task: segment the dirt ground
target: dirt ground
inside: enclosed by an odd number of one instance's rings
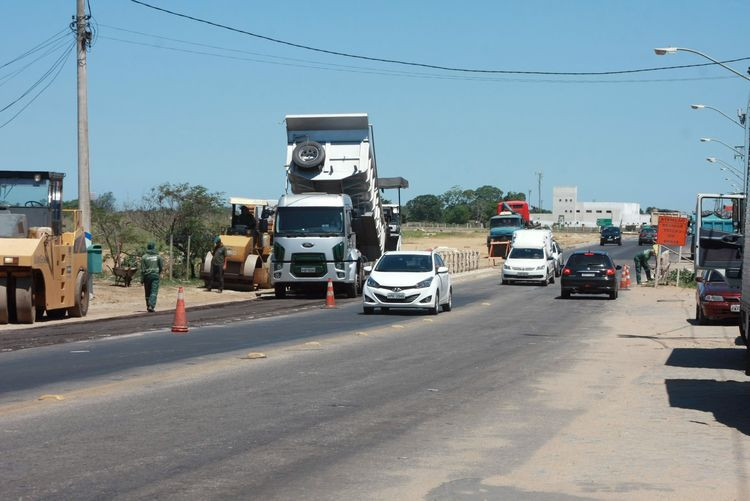
[[[115,286],[108,277],[95,278],[93,294],[87,316],[80,319],[67,318],[61,321],[70,322],[77,322],[95,319],[108,318],[146,312],[144,289],[138,281],[134,280],[131,287]],[[410,250],[446,247],[461,249],[469,248],[479,251],[481,256],[480,267],[491,266],[487,257],[486,238],[486,231],[461,233],[453,232],[446,234],[439,232],[427,232],[417,237],[406,238],[402,246],[403,250]],[[253,299],[257,297],[256,292],[224,290],[220,295],[216,290],[209,292],[195,284],[184,284],[185,306],[197,306]],[[161,284],[158,299],[157,310],[172,310],[176,307],[178,284]],[[581,243],[598,241],[598,234],[561,234],[554,237],[564,249]],[[4,325],[1,330],[6,330],[49,325],[49,321],[31,325]]]

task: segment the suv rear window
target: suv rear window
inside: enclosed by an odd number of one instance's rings
[[[566,265],[569,268],[575,270],[579,269],[598,268],[612,268],[613,266],[609,256],[602,254],[577,253],[570,256]]]

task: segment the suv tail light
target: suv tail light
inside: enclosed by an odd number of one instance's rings
[[[564,275],[570,275],[572,271],[571,270],[570,268],[566,267],[564,267],[562,273]]]
[[[615,275],[615,269],[611,268],[608,268],[606,271],[606,275],[608,276],[612,276]]]

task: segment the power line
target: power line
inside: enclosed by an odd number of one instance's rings
[[[650,83],[676,82],[708,80],[721,80],[738,78],[734,76],[696,77],[652,79],[630,79],[608,80],[580,79],[571,80],[526,78],[505,78],[475,77],[428,73],[411,72],[344,65],[333,65],[337,67],[329,67],[332,63],[309,61],[305,64],[297,64],[280,62],[187,49],[100,35],[99,38],[128,44],[154,48],[176,52],[234,60],[281,66],[313,69],[349,73],[424,79],[487,82],[514,83],[588,84]],[[222,50],[245,52],[237,49],[220,48],[216,46],[208,46]],[[295,61],[306,61],[292,58],[280,58]],[[146,35],[164,39],[169,38],[152,35]],[[261,56],[277,58],[279,57],[261,54]],[[207,46],[209,45],[196,43],[195,45]],[[185,41],[181,43],[193,43]]]
[[[504,70],[453,67],[393,59],[374,57],[325,49],[292,42],[244,30],[149,4],[140,0],[129,0],[133,3],[161,12],[226,30],[246,35],[279,44],[315,52],[344,57],[393,64],[420,67],[445,71],[472,73],[537,75],[548,76],[602,76],[659,71],[717,65],[717,63],[702,63],[685,65],[667,66],[598,72],[563,72],[541,71]],[[729,60],[721,61],[722,64],[750,60],[750,56]]]
[[[0,130],[13,121],[22,113],[48,88],[55,82],[64,67],[64,63],[75,47],[75,44],[72,44],[56,63],[57,67],[56,71],[47,84],[39,90],[39,92],[35,95],[11,117],[6,121],[0,125]]]
[[[35,83],[34,83],[19,96],[8,104],[2,108],[0,108],[0,113],[4,112],[16,104],[29,94],[53,73],[69,53],[74,44],[70,44],[68,50],[64,51],[47,71],[40,76]]]
[[[61,39],[46,51],[25,65],[7,74],[0,77],[0,87],[4,85],[33,65],[37,62],[60,49],[63,47],[68,45],[68,40]]]
[[[56,33],[44,41],[30,49],[18,56],[0,65],[0,69],[4,68],[52,44],[66,37],[67,35],[68,29],[66,28]]]

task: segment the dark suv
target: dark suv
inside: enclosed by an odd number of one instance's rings
[[[608,243],[622,245],[621,238],[621,233],[620,228],[613,226],[609,226],[601,229],[600,238],[600,245],[602,246]]]
[[[615,266],[609,255],[602,251],[576,251],[570,255],[560,277],[561,287],[561,298],[568,299],[572,293],[595,294],[608,294],[610,299],[616,299],[618,295],[619,280],[616,271],[621,269],[621,265]]]
[[[657,237],[657,227],[646,227],[641,230],[639,234],[638,245],[640,246],[644,244],[652,244],[656,243]]]

